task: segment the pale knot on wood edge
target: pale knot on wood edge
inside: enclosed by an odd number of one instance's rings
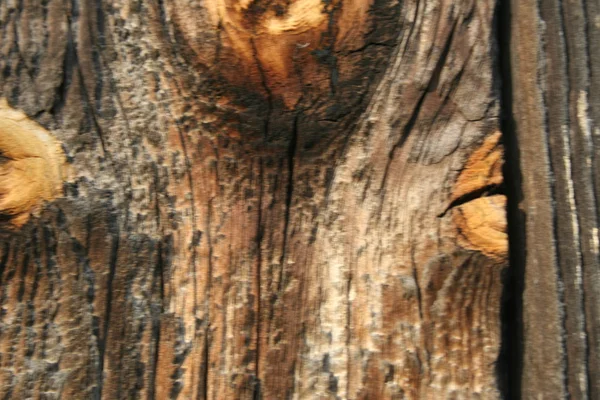
[[[50,133],[23,113],[10,107],[5,99],[0,99],[0,225],[4,228],[18,228],[26,222],[31,215],[39,211],[43,203],[54,199],[62,194],[62,187],[65,158],[59,142],[52,137]]]
[[[508,253],[508,236],[506,230],[507,226],[506,219],[506,196],[502,195],[491,196],[478,198],[462,205],[453,211],[453,220],[458,230],[458,242],[461,247],[472,250],[479,251],[494,259],[501,260],[505,260]]]
[[[471,155],[457,179],[450,200],[450,204],[447,209],[452,212],[452,220],[457,230],[458,244],[464,248],[480,252],[491,258],[501,261],[506,260],[508,253],[508,241],[506,211],[506,196],[501,191],[503,180],[502,169],[504,157],[503,148],[500,142],[501,134],[498,130],[486,138],[479,148]]]

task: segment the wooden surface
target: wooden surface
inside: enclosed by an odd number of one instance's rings
[[[110,1],[7,1],[0,2],[0,92],[11,108],[28,116],[60,143],[68,165],[61,193],[21,225],[7,209],[1,210],[4,229],[0,249],[0,395],[4,398],[305,399],[386,399],[497,398],[502,273],[507,263],[507,236],[501,173],[503,153],[499,129],[500,87],[494,40],[495,1],[280,1],[184,0]],[[10,162],[0,161],[0,174],[11,176]]]
[[[598,92],[600,81],[600,50],[597,44],[600,38],[599,5],[595,2],[543,0],[539,2],[512,1],[505,39],[509,42],[510,76],[512,93],[507,93],[513,119],[505,130],[515,137],[507,151],[514,160],[511,183],[522,188],[514,193],[520,202],[519,209],[514,209],[515,225],[525,225],[515,230],[511,244],[514,248],[513,260],[518,302],[523,305],[520,319],[522,326],[514,339],[521,346],[515,346],[517,375],[513,383],[524,399],[542,398],[547,399],[600,399],[600,284],[598,224],[598,204],[600,185],[600,99]],[[520,175],[514,172],[520,167]]]

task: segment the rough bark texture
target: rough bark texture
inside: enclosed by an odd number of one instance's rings
[[[598,201],[600,193],[600,55],[600,7],[597,1],[568,1],[542,0],[538,2],[514,0],[511,6],[512,19],[506,21],[506,38],[510,48],[510,77],[513,91],[507,94],[507,105],[511,105],[514,120],[508,122],[506,131],[517,135],[508,144],[508,154],[514,160],[511,183],[514,189],[522,185],[522,192],[515,191],[515,201],[521,201],[520,211],[514,207],[515,227],[524,222],[524,230],[518,228],[511,232],[512,260],[515,269],[517,288],[517,304],[522,303],[522,326],[514,340],[523,343],[512,350],[516,352],[514,390],[525,398],[563,399],[600,399],[600,280],[598,222]],[[520,167],[522,176],[514,172]]]
[[[62,195],[32,200],[13,179],[15,159],[2,147],[0,195],[27,196],[32,207],[1,209],[4,231],[0,245],[0,396],[4,398],[120,399],[124,398],[235,399],[324,398],[339,399],[498,398],[496,367],[500,342],[499,310],[507,248],[501,169],[503,153],[499,130],[499,84],[495,70],[495,1],[299,0],[295,1],[175,0],[118,1],[9,0],[0,2],[0,95],[7,99],[11,112],[22,112],[60,143],[66,160]],[[567,108],[576,127],[579,90],[573,87],[574,102]],[[591,202],[583,181],[575,183],[576,195]]]

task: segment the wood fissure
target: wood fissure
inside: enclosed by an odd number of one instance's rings
[[[117,265],[117,261],[119,246],[119,232],[117,229],[116,236],[110,249],[110,259],[108,267],[109,271],[108,275],[107,284],[106,303],[104,313],[105,318],[103,327],[102,328],[102,337],[98,337],[99,367],[99,379],[98,386],[99,396],[102,397],[103,381],[103,377],[107,344],[112,309],[113,287]]]
[[[292,129],[292,134],[289,145],[288,150],[286,164],[287,162],[287,173],[288,179],[286,185],[285,210],[284,214],[282,247],[281,252],[280,265],[281,267],[278,282],[277,292],[281,293],[282,290],[284,266],[286,261],[286,251],[288,242],[291,209],[294,193],[294,169],[296,161],[296,157],[298,137],[297,135],[299,114],[297,114],[294,119]]]
[[[498,66],[498,82],[501,105],[501,128],[505,157],[502,173],[504,177],[504,188],[507,200],[506,212],[509,255],[509,267],[503,277],[504,286],[501,304],[502,335],[500,352],[497,366],[498,384],[504,399],[521,399],[521,382],[523,363],[523,294],[524,270],[526,261],[525,250],[526,246],[524,216],[519,204],[523,201],[519,143],[515,129],[514,110],[513,79],[511,69],[511,48],[513,43],[511,1],[499,0],[496,12],[495,25],[497,36]]]

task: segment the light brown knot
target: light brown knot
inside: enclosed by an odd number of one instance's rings
[[[453,222],[457,230],[458,242],[463,248],[478,251],[492,258],[499,260],[505,260],[508,253],[508,242],[506,212],[506,195],[498,193],[503,181],[502,169],[503,161],[503,148],[500,142],[501,134],[498,130],[486,138],[479,148],[469,157],[454,186],[447,211],[451,211]]]
[[[37,213],[44,201],[49,201],[61,195],[62,191],[63,173],[65,158],[58,141],[52,137],[50,133],[23,113],[10,107],[5,99],[0,99],[0,219],[10,227],[18,227],[24,224],[32,213]]]

